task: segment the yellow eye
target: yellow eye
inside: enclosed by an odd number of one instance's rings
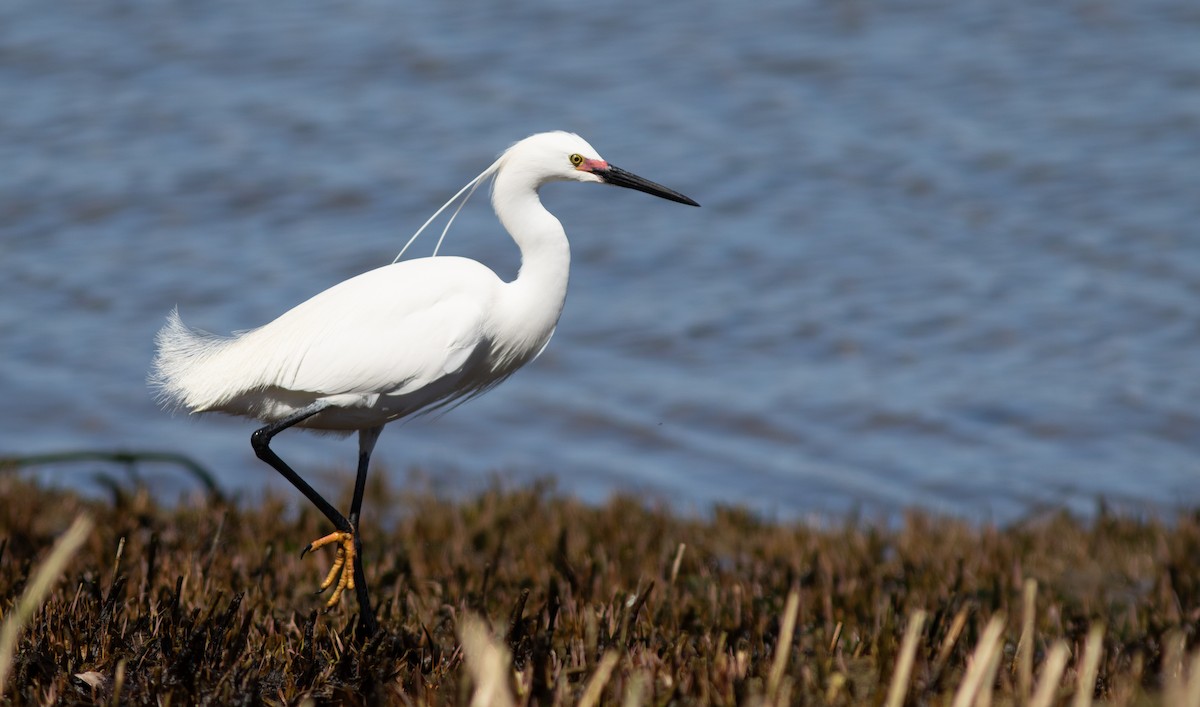
[[[576,153],[570,155],[569,159],[572,165],[576,167],[580,166],[586,159],[580,154]]]

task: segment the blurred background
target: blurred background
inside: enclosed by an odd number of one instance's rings
[[[667,500],[685,512],[736,502],[773,517],[893,512],[911,506],[1001,522],[1056,505],[1092,513],[1098,500],[1152,512],[1200,503],[1200,5],[1188,1],[722,2],[397,3],[387,0],[329,2],[7,2],[0,9],[0,455],[87,448],[177,450],[212,468],[225,486],[249,494],[288,489],[249,449],[250,421],[160,411],[145,383],[156,330],[174,305],[190,325],[222,333],[261,325],[327,286],[389,261],[424,219],[514,140],[550,128],[579,132],[613,163],[688,194],[704,205],[693,210],[622,190],[551,185],[542,196],[568,229],[574,256],[571,290],[558,332],[543,357],[490,394],[443,416],[388,426],[375,458],[398,483],[417,467],[447,491],[475,488],[497,474],[516,483],[550,476],[561,489],[598,501],[619,490]],[[511,278],[519,258],[481,193],[461,214],[443,252],[474,256]],[[280,454],[321,488],[349,484],[355,442],[291,432],[275,442]],[[413,247],[428,255],[437,232]],[[74,472],[42,470],[60,482]]]

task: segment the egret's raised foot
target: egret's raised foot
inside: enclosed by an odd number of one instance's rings
[[[314,550],[332,544],[337,544],[337,553],[332,567],[316,593],[320,594],[332,586],[334,590],[326,603],[326,608],[330,609],[338,603],[345,589],[355,590],[354,573],[356,551],[355,547],[354,536],[352,532],[337,531],[312,542],[301,552],[301,557]]]

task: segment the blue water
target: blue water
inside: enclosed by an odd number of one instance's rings
[[[222,332],[257,326],[337,281],[389,261],[422,220],[512,141],[546,128],[578,131],[612,162],[697,198],[698,210],[600,186],[550,185],[543,198],[568,228],[574,256],[571,290],[559,330],[544,356],[491,394],[442,416],[388,427],[376,453],[382,469],[400,480],[417,467],[451,490],[477,486],[494,473],[520,482],[545,475],[588,499],[628,490],[696,511],[734,501],[771,515],[804,516],[916,506],[983,519],[1009,519],[1048,505],[1090,511],[1098,497],[1142,509],[1200,504],[1200,9],[1192,2],[862,2],[506,3],[487,8],[432,1],[70,3],[8,0],[0,6],[0,454],[81,448],[174,449],[213,467],[224,485],[249,493],[283,486],[249,451],[250,420],[174,415],[158,410],[144,383],[155,332],[175,304],[191,325]],[[444,252],[472,255],[511,277],[519,261],[483,198],[461,214]],[[276,448],[324,489],[351,472],[353,442],[285,432]]]

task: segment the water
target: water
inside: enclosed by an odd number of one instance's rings
[[[451,488],[469,488],[496,473],[519,481],[545,476],[590,499],[630,490],[698,511],[731,501],[780,517],[914,506],[1003,521],[1051,504],[1089,512],[1098,496],[1143,509],[1200,502],[1200,11],[1187,0],[1140,2],[723,3],[511,3],[491,8],[365,0],[299,6],[294,3],[55,3],[11,0],[0,6],[0,395],[0,452],[31,453],[69,448],[175,449],[214,468],[225,485],[252,493],[280,483],[250,453],[248,420],[172,416],[157,409],[144,384],[155,331],[176,303],[189,324],[221,332],[256,326],[331,284],[388,261],[428,214],[513,140],[543,129],[573,129],[615,163],[697,198],[699,210],[600,187],[550,186],[543,195],[572,236],[574,265],[566,312],[547,354],[494,392],[443,417],[388,427],[376,457],[397,478],[419,466]],[[446,251],[479,258],[509,277],[518,265],[515,250],[478,197],[460,218]],[[280,437],[276,447],[302,471],[351,466],[353,442],[296,434]]]

